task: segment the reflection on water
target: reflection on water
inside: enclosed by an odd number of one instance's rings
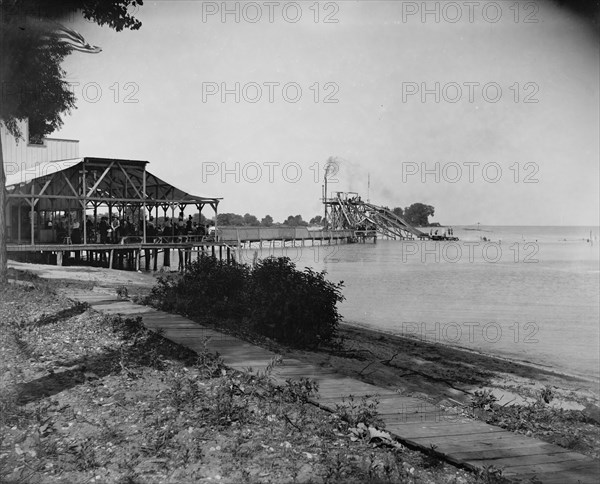
[[[481,231],[454,229],[461,242],[401,241],[380,240],[375,244],[355,244],[335,246],[292,248],[259,251],[259,257],[284,254],[293,259],[300,268],[307,266],[327,270],[331,281],[343,280],[346,299],[339,307],[346,321],[396,333],[416,336],[543,364],[561,371],[597,377],[599,364],[600,278],[599,240],[588,242],[590,229],[597,238],[598,228],[574,227],[482,227]],[[254,249],[241,254],[246,261],[251,260]]]

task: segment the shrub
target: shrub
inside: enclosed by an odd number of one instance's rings
[[[184,275],[175,277],[168,276],[159,278],[157,285],[153,288],[150,298],[158,302],[158,306],[163,310],[176,312],[193,317],[213,317],[236,318],[243,317],[247,311],[245,293],[249,277],[249,269],[247,265],[233,262],[227,263],[210,256],[203,256],[191,264],[188,270]]]
[[[304,347],[316,346],[322,342],[329,342],[334,337],[341,318],[337,310],[336,304],[344,299],[340,289],[344,283],[333,284],[325,279],[325,272],[316,272],[307,267],[303,272],[297,270],[288,257],[279,258],[270,257],[256,263],[251,274],[250,301],[250,319],[255,330],[264,335],[293,346]]]
[[[222,262],[211,256],[204,256],[192,264],[184,275],[173,277],[160,277],[150,296],[150,300],[161,309],[175,312],[199,319],[210,317],[236,320],[255,332],[292,346],[303,347],[313,347],[333,339],[341,319],[336,304],[344,299],[340,289],[344,283],[333,284],[325,279],[326,272],[315,272],[307,267],[303,272],[298,270],[289,258],[279,258],[271,257],[256,263],[252,269],[246,264]]]

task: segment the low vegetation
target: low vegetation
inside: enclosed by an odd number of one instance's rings
[[[543,440],[596,458],[600,458],[600,423],[590,417],[580,410],[567,410],[550,406],[553,398],[553,388],[548,385],[535,394],[535,401],[522,405],[502,405],[489,390],[479,390],[474,393],[470,410],[473,416],[486,422],[514,432]]]
[[[149,298],[149,302],[160,309],[178,313],[200,321],[209,319],[231,323],[238,331],[258,334],[292,346],[301,347],[314,347],[333,341],[341,319],[336,304],[344,299],[341,291],[342,283],[333,284],[325,278],[326,272],[316,272],[308,268],[300,272],[289,259],[272,257],[256,262],[252,267],[245,264],[225,262],[206,256],[194,262],[186,273],[179,275],[171,275],[160,278]]]
[[[465,483],[484,482],[484,476],[476,476],[404,447],[368,426],[377,420],[376,399],[349,400],[340,406],[338,415],[330,414],[306,402],[319,391],[315,382],[304,378],[277,388],[270,380],[270,370],[281,363],[275,359],[265,372],[239,372],[224,367],[219,360],[204,350],[196,354],[144,329],[139,320],[105,317],[60,298],[51,287],[35,283],[3,286],[0,307],[1,418],[0,423],[0,481],[8,483],[55,483],[92,482],[112,483],[193,482],[324,482],[343,483],[354,482]]]

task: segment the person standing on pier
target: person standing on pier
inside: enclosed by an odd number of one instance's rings
[[[87,216],[86,219],[86,235],[88,240],[85,242],[92,242],[92,244],[95,240],[95,230],[94,223],[91,218],[91,217]]]
[[[80,228],[80,224],[79,222],[75,222],[72,229],[71,234],[71,240],[72,244],[81,244],[82,242],[81,232]]]
[[[158,234],[157,229],[154,222],[154,218],[150,216],[148,223],[146,227],[146,242],[155,243],[156,241],[155,239]],[[147,271],[150,270],[150,249],[144,249],[145,253],[145,268]],[[152,249],[152,258],[155,262],[154,266],[156,269],[156,262],[158,250],[156,249]]]
[[[100,241],[101,244],[105,244],[107,243],[108,233],[109,226],[107,217],[103,216],[100,221],[99,225]]]
[[[75,245],[78,245],[82,243],[82,236],[80,228],[80,224],[77,220],[73,225],[73,229],[72,227],[70,238],[71,236],[71,243]],[[81,252],[77,249],[75,252],[75,259],[77,262],[80,260],[80,256]]]
[[[118,216],[113,216],[113,219],[111,223],[112,235],[112,243],[116,243],[115,244],[119,242],[120,232],[120,223],[117,217]]]
[[[164,222],[163,233],[161,234],[165,237],[172,237],[173,232],[173,228],[172,228],[170,219],[167,217]],[[164,254],[163,267],[170,269],[170,250],[167,246],[164,249]],[[166,238],[165,241],[167,244],[169,243]]]

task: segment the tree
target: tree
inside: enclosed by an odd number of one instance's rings
[[[394,207],[392,211],[395,215],[401,218],[405,217],[404,216],[404,212],[402,208],[400,207]]]
[[[404,218],[410,225],[417,226],[429,226],[428,216],[434,216],[434,207],[432,206],[421,203],[414,203],[408,207],[404,211]]]
[[[273,218],[269,215],[267,215],[261,220],[260,225],[266,227],[271,227],[273,224]]]
[[[217,217],[217,224],[220,226],[244,226],[244,217],[238,214],[232,213],[220,213]]]
[[[0,41],[0,84],[2,91],[0,102],[0,121],[15,138],[22,139],[18,121],[28,118],[30,122],[30,134],[33,139],[39,139],[61,127],[63,114],[70,112],[75,106],[75,98],[65,79],[66,72],[60,66],[64,59],[74,48],[55,34],[65,28],[58,22],[65,21],[79,13],[85,18],[102,26],[106,25],[119,32],[125,28],[136,30],[141,27],[141,22],[128,12],[128,8],[144,4],[142,0],[108,0],[104,1],[74,0],[12,0],[0,2],[0,20],[1,24]],[[2,144],[0,138],[0,282],[5,282],[7,277],[6,216],[7,193]]]
[[[193,223],[198,223],[203,226],[208,224],[209,223],[209,219],[202,214],[196,213],[194,213],[193,216]]]
[[[260,224],[256,216],[246,213],[243,217],[243,221],[244,225],[251,226],[259,226]]]
[[[306,226],[309,224],[303,220],[301,215],[298,215],[294,216],[290,215],[283,224],[285,225],[293,227],[300,226]]]
[[[312,225],[322,225],[322,216],[320,215],[316,215],[316,216],[311,219],[310,218],[309,224]]]

